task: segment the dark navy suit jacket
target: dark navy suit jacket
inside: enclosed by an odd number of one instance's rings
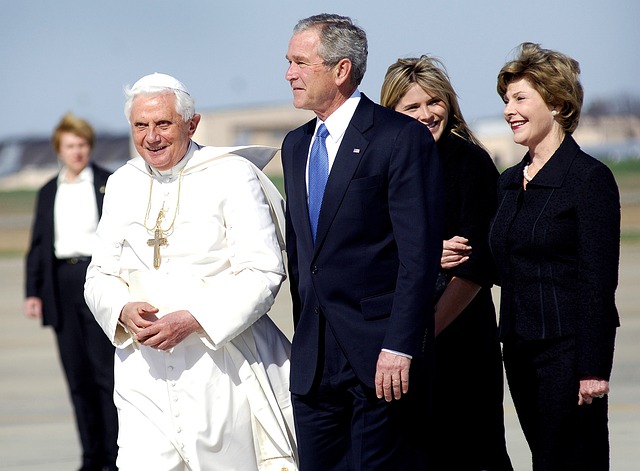
[[[27,297],[35,296],[41,298],[43,313],[43,325],[48,325],[57,328],[60,318],[58,311],[58,301],[56,297],[56,280],[54,242],[54,203],[57,190],[57,176],[45,184],[38,193],[30,246],[26,261],[26,288],[25,293]],[[99,218],[101,215],[106,182],[111,172],[103,168],[91,163],[94,176],[94,185]]]
[[[377,105],[363,95],[345,133],[329,176],[319,217],[316,242],[314,247],[309,224],[306,184],[306,165],[309,148],[315,127],[315,119],[292,131],[284,139],[282,150],[287,212],[286,232],[288,263],[295,329],[292,345],[290,390],[296,394],[308,394],[318,373],[322,313],[359,380],[373,388],[377,360],[382,347],[414,356],[420,356],[425,328],[433,325],[431,298],[442,249],[443,204],[441,168],[434,140],[427,128],[417,120]]]

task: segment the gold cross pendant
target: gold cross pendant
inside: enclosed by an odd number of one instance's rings
[[[167,246],[167,239],[163,236],[163,232],[161,228],[161,222],[165,212],[161,209],[158,216],[156,223],[156,227],[154,233],[154,238],[148,240],[146,245],[154,247],[154,267],[156,270],[160,268],[161,262],[160,246]]]
[[[160,246],[167,246],[167,239],[163,235],[161,229],[155,228],[154,238],[148,240],[147,242],[148,246],[154,246],[154,267],[156,270],[159,269],[161,263]]]

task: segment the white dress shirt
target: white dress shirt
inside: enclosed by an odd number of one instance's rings
[[[329,174],[333,165],[339,148],[347,128],[352,118],[359,103],[361,95],[357,88],[349,99],[328,117],[324,123],[329,133],[325,141],[328,156]],[[309,149],[308,158],[318,129],[318,127],[323,123],[320,119],[316,119],[316,128]],[[307,191],[308,189],[308,159],[307,160]]]
[[[54,248],[56,258],[61,259],[83,256],[91,256],[95,245],[95,234],[98,222],[98,212],[93,180],[93,169],[88,165],[73,181],[68,178],[68,171],[65,167],[59,173],[57,181],[58,186],[54,204]]]

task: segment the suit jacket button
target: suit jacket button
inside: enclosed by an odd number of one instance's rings
[[[319,315],[320,311],[319,307],[317,305],[314,309],[314,314]]]
[[[317,266],[313,266],[312,269],[312,274],[314,274],[314,275],[318,273],[318,269]]]

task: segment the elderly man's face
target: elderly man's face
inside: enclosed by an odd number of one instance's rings
[[[138,152],[148,164],[159,170],[168,170],[177,164],[185,155],[188,149],[190,140],[196,129],[200,119],[200,115],[196,114],[189,121],[185,123],[182,117],[176,112],[175,97],[173,93],[166,93],[159,95],[140,95],[135,98],[132,104],[130,119],[134,144]]]

